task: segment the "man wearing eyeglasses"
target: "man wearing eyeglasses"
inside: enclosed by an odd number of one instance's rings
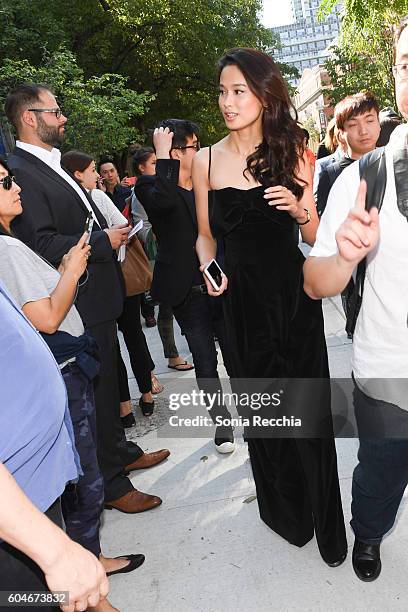
[[[67,119],[62,113],[52,92],[43,85],[21,84],[8,94],[5,104],[6,115],[17,131],[18,137],[15,149],[9,159],[9,165],[21,189],[23,211],[12,227],[14,234],[56,267],[83,233],[88,214],[92,213],[94,222],[90,240],[91,250],[86,277],[79,282],[76,304],[85,326],[97,341],[101,366],[95,387],[95,399],[98,435],[97,440],[98,461],[104,480],[105,504],[128,513],[144,512],[161,504],[160,498],[137,491],[125,473],[157,464],[167,456],[169,452],[144,453],[139,446],[126,440],[119,414],[119,395],[117,375],[117,338],[116,321],[123,309],[123,285],[115,249],[125,243],[130,227],[118,226],[109,229],[105,219],[88,194],[73,177],[61,167],[58,146],[62,143]]]
[[[375,580],[381,572],[380,545],[383,537],[391,530],[408,481],[408,247],[408,210],[406,197],[408,169],[407,140],[408,129],[405,123],[394,131],[385,149],[386,171],[386,187],[380,212],[377,207],[379,202],[368,202],[372,207],[365,210],[366,188],[365,180],[360,182],[358,163],[354,164],[345,169],[333,186],[318,230],[316,242],[304,267],[305,289],[309,296],[317,299],[338,294],[345,288],[358,264],[366,257],[366,271],[362,300],[353,338],[352,366],[354,383],[353,400],[360,441],[358,464],[353,473],[352,492],[352,516],[351,525],[355,535],[352,561],[354,570],[359,579],[366,582]],[[394,73],[398,108],[408,120],[408,19],[396,33]]]
[[[151,289],[152,297],[156,300],[172,306],[174,315],[188,343],[194,361],[196,378],[199,388],[208,393],[217,393],[221,388],[217,370],[217,353],[214,340],[214,334],[218,338],[225,363],[228,370],[228,356],[223,319],[217,300],[207,295],[195,248],[198,230],[191,173],[193,157],[199,149],[198,126],[190,121],[169,119],[159,123],[154,131],[153,140],[157,159],[155,176],[141,176],[136,183],[134,192],[146,211],[158,241],[158,250]],[[229,453],[235,449],[232,428],[219,426],[216,430],[215,439],[216,449],[221,453]],[[221,403],[208,412],[215,423],[217,415],[222,419],[231,419],[230,415],[225,406]]]

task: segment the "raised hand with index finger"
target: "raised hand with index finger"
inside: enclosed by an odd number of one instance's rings
[[[336,233],[336,240],[340,257],[349,264],[356,265],[371,251],[375,248],[379,239],[379,225],[378,210],[374,205],[368,212],[365,207],[367,188],[366,180],[362,179],[357,194],[355,205],[350,211],[346,219]]]

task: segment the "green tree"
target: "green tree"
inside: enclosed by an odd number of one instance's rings
[[[152,96],[145,94],[139,94],[126,86],[126,80],[122,75],[108,74],[92,77],[85,81],[83,71],[77,64],[72,52],[60,50],[45,58],[40,68],[31,65],[28,60],[5,60],[0,68],[0,102],[2,106],[7,92],[17,83],[24,81],[45,83],[53,88],[64,111],[68,117],[64,148],[78,148],[96,156],[108,151],[120,152],[132,142],[142,137],[131,122],[144,113]]]
[[[332,87],[324,89],[324,93],[330,98],[333,105],[337,104],[339,101],[348,95],[364,90],[369,90],[377,97],[380,107],[390,106],[395,107],[396,103],[393,89],[390,85],[389,71],[384,69],[382,64],[365,53],[354,51],[348,47],[335,46],[333,49],[333,55],[326,61],[325,66],[329,76]]]
[[[371,89],[379,98],[381,105],[391,105],[395,107],[395,94],[393,86],[392,68],[393,60],[393,29],[408,11],[408,0],[356,0],[343,0],[344,14],[341,33],[333,59],[326,64],[334,86],[333,99],[338,100],[342,90],[345,95],[364,89]],[[320,7],[321,18],[327,15],[340,0],[322,0]]]
[[[272,33],[259,23],[261,0],[86,0],[71,0],[67,2],[51,2],[44,0],[2,0],[0,13],[0,58],[27,59],[31,65],[39,67],[44,50],[51,56],[58,51],[62,43],[76,56],[78,65],[84,72],[84,80],[106,74],[119,74],[127,79],[127,86],[137,92],[150,92],[154,97],[146,114],[135,117],[135,126],[143,133],[159,119],[169,116],[185,117],[198,121],[203,129],[203,140],[212,141],[219,137],[224,129],[217,108],[217,90],[215,81],[216,61],[226,49],[236,46],[251,46],[272,52],[280,45]],[[282,66],[284,74],[288,67]]]

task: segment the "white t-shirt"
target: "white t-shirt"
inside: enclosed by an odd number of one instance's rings
[[[398,210],[391,148],[389,144],[386,148],[387,184],[382,207],[379,215],[380,237],[378,245],[367,257],[367,265],[362,303],[353,339],[352,367],[355,378],[364,392],[371,397],[393,403],[408,410],[408,270],[408,221]],[[347,216],[349,211],[354,205],[359,184],[359,165],[357,161],[342,172],[331,189],[326,208],[320,223],[315,244],[309,256],[328,257],[338,253],[334,234]]]

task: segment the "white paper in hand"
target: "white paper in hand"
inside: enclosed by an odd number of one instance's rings
[[[138,232],[142,229],[143,225],[143,221],[141,218],[139,221],[132,229],[129,233],[128,235],[128,239],[130,239]]]
[[[143,220],[141,219],[132,229],[129,233],[128,236],[128,240],[129,240],[134,236],[142,229],[143,225]],[[126,253],[126,245],[121,245],[119,249],[118,250],[118,260],[121,264],[125,259]]]

